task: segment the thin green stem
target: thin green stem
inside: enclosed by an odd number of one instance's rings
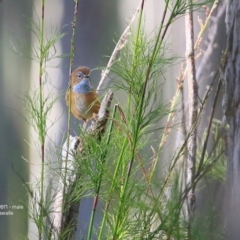
[[[139,49],[138,42],[141,30],[141,26],[143,14],[144,0],[142,0],[142,2],[140,12],[139,18],[137,26],[136,40],[135,41],[133,54],[133,58],[131,66],[131,76],[133,75],[137,62],[138,51]]]
[[[120,199],[120,205],[118,211],[118,215],[117,215],[115,228],[113,234],[113,239],[116,239],[117,237],[117,232],[120,220],[120,218],[122,214],[122,207],[124,206],[127,189],[129,182],[131,172],[133,164],[135,158],[136,148],[138,141],[141,125],[140,123],[143,111],[144,99],[144,92],[143,90],[142,96],[140,100],[140,105],[138,113],[136,125],[134,125],[133,128],[136,126],[135,132],[133,132],[134,136],[133,137],[133,143],[129,165],[126,178],[124,184],[124,185]]]
[[[43,225],[44,209],[43,211],[44,193],[44,182],[45,162],[45,131],[44,126],[45,120],[43,114],[44,109],[43,108],[43,101],[44,95],[42,79],[43,73],[44,72],[43,67],[44,62],[45,58],[44,49],[44,14],[45,0],[41,0],[41,10],[40,41],[40,52],[39,57],[40,55],[39,72],[39,98],[40,114],[39,112],[40,118],[39,134],[40,139],[41,151],[41,178],[40,183],[41,181],[40,192],[40,206],[39,227],[38,226],[39,233],[39,240],[42,240]]]
[[[87,240],[90,240],[92,235],[94,219],[95,219],[95,215],[98,202],[100,191],[102,182],[103,178],[102,180],[104,169],[105,159],[107,154],[107,150],[105,150],[100,158],[100,159],[104,160],[102,162],[102,167],[99,180],[98,183],[95,196],[94,199],[92,211],[89,225],[88,234]],[[109,145],[112,133],[113,125],[113,121],[111,121],[109,128],[109,129],[106,142],[106,146],[108,146]],[[117,106],[116,104],[114,107],[113,114],[112,118],[114,119],[115,117]],[[102,230],[101,233],[102,235]]]
[[[122,163],[124,153],[127,146],[128,140],[127,136],[126,136],[118,159],[116,168],[115,169],[113,177],[111,182],[111,186],[108,194],[108,198],[107,202],[105,206],[103,218],[100,229],[100,231],[98,239],[101,239],[107,216],[108,211],[109,209],[110,203],[112,199],[113,195],[114,187],[116,183],[116,179],[121,165]]]
[[[134,46],[133,55],[131,66],[131,70],[130,74],[133,80],[133,77],[135,69],[137,63],[137,59],[139,48],[139,47],[138,43],[141,30],[141,26],[143,14],[144,2],[144,0],[142,0],[141,5],[139,19],[138,17],[137,29],[136,38]],[[128,96],[128,108],[127,106],[128,112],[128,116],[129,116],[131,109],[131,95],[132,95],[131,91],[131,87],[130,85]]]
[[[135,158],[137,143],[138,143],[139,135],[141,128],[141,121],[144,110],[144,103],[147,86],[149,78],[153,65],[153,64],[156,59],[160,49],[163,41],[163,37],[160,39],[162,28],[164,26],[160,26],[160,27],[153,50],[149,63],[147,70],[146,75],[142,89],[141,94],[140,102],[139,104],[136,123],[133,126],[133,143],[130,161],[129,166],[122,193],[120,199],[120,205],[118,210],[118,214],[116,219],[116,223],[113,234],[113,239],[117,238],[117,233],[120,222],[120,220],[122,213],[122,207],[123,207],[125,203],[125,199],[127,191],[127,187],[128,187],[133,164]],[[168,27],[168,23],[166,27],[167,29]],[[170,25],[170,19],[168,22],[169,22]],[[163,16],[163,20],[164,22],[164,18]]]
[[[100,228],[99,239],[103,238],[102,237],[103,231],[105,224],[106,219],[108,210],[110,205],[110,201],[111,201],[116,178],[119,171],[120,167],[122,163],[124,153],[127,145],[128,138],[126,135],[121,152],[117,162],[117,166],[116,166],[112,182],[110,189],[109,194],[108,200],[106,204],[103,218],[102,223]],[[138,19],[137,29],[136,38],[134,46],[133,54],[133,58],[131,66],[131,76],[133,76],[135,67],[137,62],[137,58],[139,49],[138,43],[141,30],[141,25],[142,21],[144,4],[144,0],[142,0],[141,4],[139,20]],[[131,105],[131,87],[129,88],[128,101],[128,105],[127,110],[128,108],[128,114],[130,113]]]
[[[61,225],[61,230],[63,230],[63,219],[64,213],[65,201],[64,197],[66,193],[66,186],[67,170],[68,158],[70,143],[70,139],[71,121],[71,98],[69,93],[68,106],[69,106],[68,111],[68,127],[67,142],[67,146],[65,163],[64,170],[63,189],[63,199],[61,209],[62,214]],[[70,58],[69,75],[70,75],[72,71],[73,62],[75,49],[75,32],[77,20],[78,6],[78,0],[74,0],[75,4],[74,9],[74,13],[72,27],[73,30],[71,40]],[[68,90],[71,91],[71,79],[69,79]]]

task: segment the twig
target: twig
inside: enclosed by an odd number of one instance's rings
[[[197,172],[195,176],[196,178],[200,175],[204,161],[206,150],[211,128],[214,114],[216,107],[218,97],[221,87],[222,82],[220,78],[218,84],[216,94],[215,92],[214,102],[212,106],[212,108],[210,118],[208,125],[207,131],[206,132],[206,136],[203,147],[202,152],[199,163],[199,166]]]
[[[205,21],[204,24],[201,25],[201,28],[197,38],[199,40],[197,41],[196,42],[194,46],[194,49],[196,49],[202,36],[205,31],[212,16],[213,12],[217,6],[219,2],[219,0],[215,0],[210,11],[208,13]]]

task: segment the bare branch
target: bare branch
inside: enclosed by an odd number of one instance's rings
[[[193,13],[191,7],[186,11],[185,21],[186,33],[186,55],[187,59],[188,81],[189,105],[189,132],[192,128],[192,131],[189,137],[188,142],[188,147],[187,170],[187,185],[191,185],[193,187],[189,191],[188,196],[187,203],[189,219],[188,218],[189,223],[188,234],[190,234],[191,221],[194,216],[195,205],[196,199],[195,192],[195,188],[193,184],[195,179],[196,157],[197,144],[196,142],[197,128],[194,127],[197,121],[198,115],[198,87],[196,79],[195,59],[194,46],[194,38],[193,17]],[[189,0],[189,4],[192,5],[192,0]]]

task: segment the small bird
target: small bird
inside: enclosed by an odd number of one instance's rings
[[[91,86],[89,74],[90,74],[90,68],[89,68],[85,66],[81,66],[79,67],[73,71],[70,77],[71,83],[71,89],[67,89],[65,98],[67,106],[69,107],[70,103],[68,102],[71,101],[71,112],[76,118],[81,119],[85,122],[84,123],[83,127],[85,128],[87,124],[87,120],[90,119],[94,118],[95,115],[98,114],[100,106],[100,101],[98,100],[98,96],[96,92],[92,86]]]

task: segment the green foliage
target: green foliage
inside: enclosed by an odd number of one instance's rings
[[[88,239],[96,238],[101,239],[185,239],[189,220],[186,207],[186,199],[190,186],[186,185],[186,174],[185,157],[187,141],[193,129],[188,131],[182,144],[178,149],[171,148],[167,165],[159,177],[158,163],[163,160],[162,151],[164,142],[172,129],[167,122],[164,130],[158,126],[160,120],[172,118],[178,98],[174,98],[174,105],[164,102],[164,95],[165,73],[174,63],[176,57],[171,55],[165,39],[168,30],[173,21],[184,14],[189,7],[196,9],[210,1],[192,4],[188,1],[182,0],[173,1],[165,0],[165,7],[160,26],[151,35],[146,32],[143,19],[143,9],[140,10],[137,28],[131,30],[131,36],[127,44],[119,53],[118,58],[110,70],[114,80],[113,85],[115,92],[120,91],[127,96],[127,101],[118,104],[110,118],[107,130],[100,141],[84,130],[79,133],[83,151],[76,153],[69,152],[70,112],[68,122],[67,152],[64,165],[52,170],[58,178],[62,186],[59,184],[64,193],[61,211],[66,217],[70,215],[71,207],[75,207],[75,214],[83,198],[91,197],[95,199],[96,204],[101,201],[104,207],[100,224],[95,225],[96,206],[93,207],[88,232]],[[33,30],[39,41],[39,46],[33,49],[33,54],[39,64],[39,84],[37,89],[25,95],[26,100],[25,105],[29,114],[28,121],[38,134],[40,146],[41,166],[41,176],[35,187],[29,191],[31,196],[30,217],[36,223],[40,240],[44,236],[48,239],[70,239],[76,232],[76,224],[63,218],[59,236],[53,234],[54,229],[51,224],[52,204],[57,200],[57,194],[48,194],[45,182],[46,166],[46,157],[45,142],[49,128],[47,124],[48,116],[57,98],[52,97],[51,93],[46,95],[44,89],[45,85],[46,69],[50,60],[56,57],[55,44],[64,34],[54,33],[49,37],[44,36],[44,18],[37,24],[33,23]],[[223,145],[223,140],[219,138],[217,125],[214,125],[213,132],[214,139],[217,143],[211,154],[206,154],[203,163],[198,165],[198,176],[195,180],[195,185],[203,176],[211,176],[215,178],[224,180],[225,167],[221,165],[219,160],[224,161],[222,153]],[[201,229],[213,227],[208,220],[199,225],[197,219],[193,222],[192,235],[199,239],[208,239],[207,234],[198,235]],[[70,57],[73,57],[74,51],[74,34],[73,34]],[[155,146],[159,146],[157,150],[150,146],[150,138]],[[158,134],[159,138],[153,136],[153,132]],[[74,163],[69,161],[73,155]],[[69,167],[69,162],[74,165]],[[202,111],[198,117],[199,121]],[[199,122],[195,123],[197,128]],[[76,11],[74,17],[76,21]]]
[[[47,123],[48,117],[51,111],[53,106],[58,99],[58,97],[54,98],[52,93],[48,93],[48,94],[43,100],[40,104],[39,99],[40,95],[39,89],[35,89],[37,90],[32,90],[31,93],[26,93],[25,96],[24,102],[26,111],[29,115],[25,118],[29,125],[35,130],[39,137],[40,142],[43,143],[46,137],[48,130],[53,124],[53,123],[47,125]]]

